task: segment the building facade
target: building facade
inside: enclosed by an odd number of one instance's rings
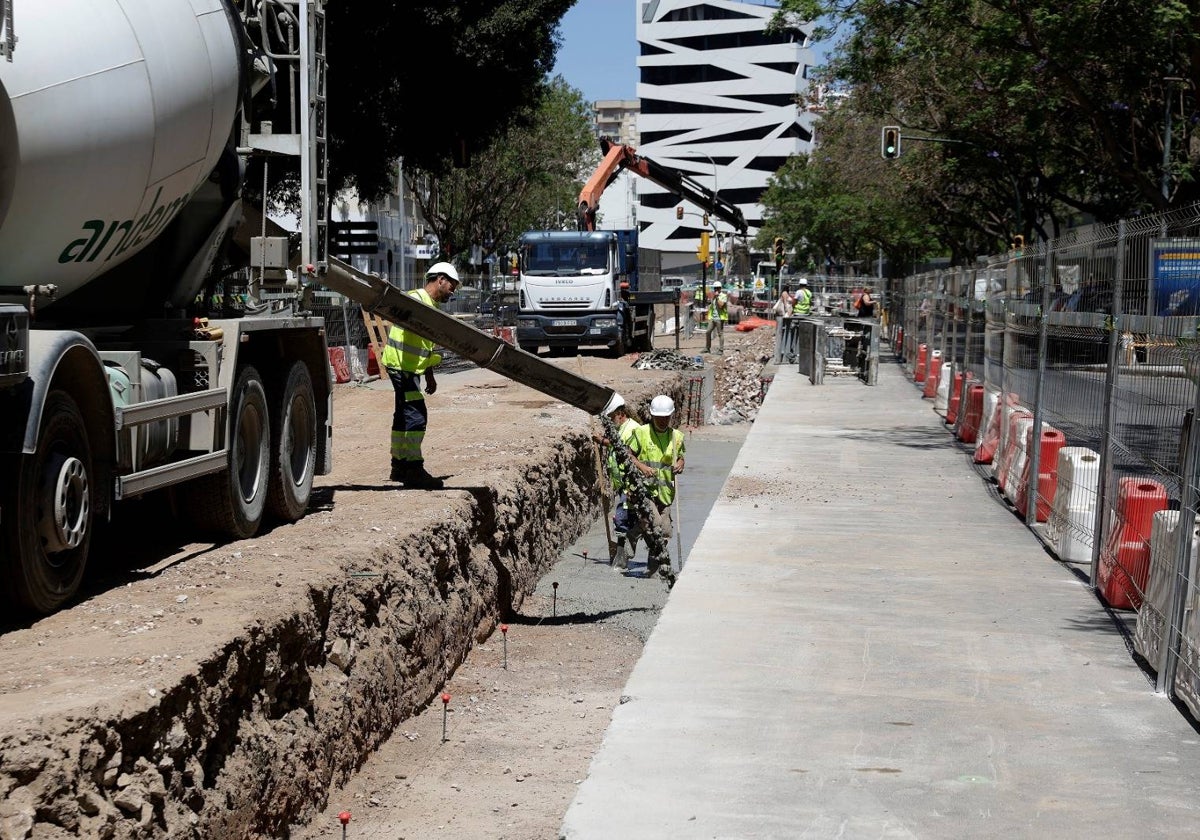
[[[762,225],[763,209],[758,202],[770,178],[788,157],[811,150],[814,115],[801,109],[797,99],[807,88],[807,70],[813,59],[807,23],[782,35],[768,36],[763,31],[778,7],[764,0],[636,0],[640,113],[637,120],[640,153],[656,162],[687,173],[739,206],[749,225],[751,239]],[[699,209],[684,205],[684,219],[675,218],[679,199],[644,179],[636,179],[641,246],[663,251],[663,267],[696,266],[696,247],[703,225]],[[732,232],[718,225],[723,236]]]

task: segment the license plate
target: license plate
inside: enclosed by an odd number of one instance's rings
[[[557,320],[553,320],[551,324],[552,327],[572,327],[577,326],[577,319],[559,319]]]

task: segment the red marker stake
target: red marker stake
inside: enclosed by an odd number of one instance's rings
[[[441,699],[443,703],[443,725],[442,742],[444,743],[448,740],[447,735],[447,722],[448,704],[451,698],[451,694],[443,692],[441,695]]]
[[[352,816],[349,811],[343,811],[338,814],[338,818],[342,825],[342,834],[343,840],[345,840],[347,829],[346,827],[350,821]]]
[[[503,637],[503,668],[507,670],[507,633],[509,628],[507,624],[501,624],[500,627]]]
[[[553,581],[552,584],[553,591],[552,610],[552,616],[556,616],[556,604],[557,590],[559,585],[557,581]]]
[[[588,561],[588,552],[585,548],[582,552],[582,557],[584,565],[587,565]]]

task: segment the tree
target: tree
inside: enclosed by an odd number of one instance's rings
[[[564,212],[573,224],[574,208],[582,181],[581,171],[596,154],[589,109],[580,92],[570,87],[561,77],[555,77],[547,86],[545,96],[507,132],[477,154],[466,168],[452,169],[439,176],[436,172],[406,165],[409,178],[420,186],[415,192],[420,212],[443,244],[443,258],[449,258],[478,243],[488,250],[507,250],[522,230],[554,226],[549,222]]]
[[[393,188],[396,159],[439,175],[488,147],[496,136],[535,113],[558,49],[557,23],[576,0],[374,0],[368,3],[332,2],[327,6],[329,181],[331,192],[352,184],[363,199],[377,199]]]
[[[797,19],[827,21],[818,38],[835,28],[844,35],[819,79],[847,88],[862,113],[904,127],[906,160],[916,144],[908,140],[926,136],[943,142],[929,148],[921,166],[900,169],[901,176],[924,178],[927,210],[948,232],[956,220],[967,226],[955,235],[959,245],[1033,230],[1053,236],[1064,221],[1083,215],[1102,221],[1200,199],[1196,177],[1200,149],[1194,148],[1192,119],[1200,67],[1200,13],[1181,0],[1147,3],[1136,0],[1078,0],[1069,4],[1044,0],[931,0],[901,4],[884,0],[782,0],[777,25]],[[1167,173],[1163,172],[1167,113],[1173,113]]]

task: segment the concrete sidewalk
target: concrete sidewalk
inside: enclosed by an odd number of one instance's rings
[[[1200,737],[1184,713],[1154,689],[1152,677],[1139,667],[1119,626],[1089,590],[1079,572],[1055,560],[982,478],[930,405],[892,362],[882,362],[877,387],[839,378],[815,388],[792,367],[781,368],[626,688],[601,747],[562,824],[565,838],[856,838],[1179,837],[1200,835]]]

